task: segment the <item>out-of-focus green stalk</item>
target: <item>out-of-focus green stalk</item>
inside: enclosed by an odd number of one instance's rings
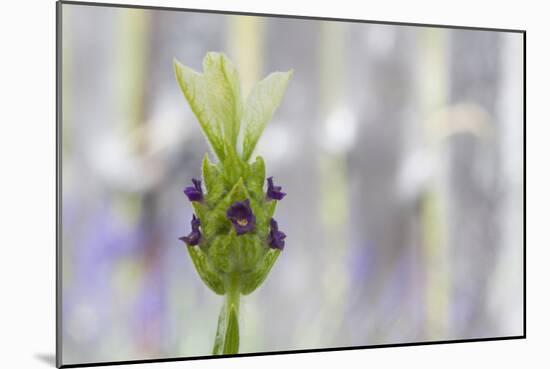
[[[420,208],[422,235],[422,246],[425,258],[426,287],[425,304],[426,330],[426,338],[435,339],[445,337],[449,329],[448,315],[450,290],[448,253],[447,218],[446,203],[447,199],[446,184],[447,157],[442,149],[441,132],[443,123],[437,119],[437,112],[444,108],[447,102],[448,78],[446,55],[447,31],[433,29],[421,30],[420,38],[420,81],[424,81],[420,85],[419,97],[424,126],[424,140],[435,162],[435,173],[427,191],[421,195]]]
[[[147,12],[142,10],[128,10],[120,13],[120,22],[116,23],[118,27],[117,48],[117,67],[116,94],[116,101],[121,115],[126,123],[128,128],[135,128],[139,126],[143,123],[144,115],[146,106],[145,101],[146,72],[148,60],[149,44],[150,19]],[[128,63],[131,59],[132,63]]]
[[[117,124],[111,130],[116,137],[123,137],[119,145],[126,145],[127,150],[139,157],[147,145],[147,135],[143,134],[144,128],[146,103],[145,99],[147,67],[149,60],[149,16],[147,12],[142,10],[118,11],[112,25],[115,29],[115,36],[111,41],[114,51],[114,64],[112,92],[112,97]],[[155,245],[147,239],[146,244],[147,251],[142,255],[143,263],[140,267],[136,268],[133,263],[121,261],[116,265],[113,275],[113,281],[124,302],[118,305],[117,315],[124,316],[124,310],[133,304],[149,273],[149,269],[155,268],[158,262],[157,255],[150,251]],[[123,220],[136,228],[140,221],[149,224],[154,222],[151,212],[143,210],[148,206],[152,207],[155,201],[153,193],[132,193],[128,192],[114,197],[114,209]],[[142,344],[146,350],[158,350],[155,341],[145,340]],[[148,205],[144,200],[150,195]],[[141,216],[149,218],[143,220]]]
[[[347,183],[348,173],[345,150],[326,148],[327,150],[319,154],[319,175],[321,186],[320,190],[321,220],[323,227],[325,241],[323,247],[330,248],[331,252],[320,253],[331,259],[324,260],[324,264],[327,268],[323,276],[322,285],[323,306],[328,307],[328,315],[318,317],[323,321],[318,326],[329,332],[336,332],[340,329],[344,316],[344,310],[349,287],[348,274],[345,268],[347,255],[349,251],[349,243],[346,226],[349,222],[349,215]],[[319,127],[321,132],[326,133],[327,119],[331,119],[336,111],[345,108],[346,95],[344,96],[346,57],[345,39],[347,26],[340,23],[325,22],[321,24],[319,43],[319,59],[320,67],[319,74],[321,103],[319,107],[319,115],[323,120],[324,126]],[[324,333],[325,332],[310,332],[317,337],[308,337],[319,344],[324,340]]]
[[[264,24],[264,20],[256,17],[240,16],[235,16],[230,18],[228,25],[227,40],[228,48],[232,55],[239,72],[243,96],[247,96],[253,86],[260,77],[263,67]]]
[[[146,11],[140,10],[128,10],[117,14],[119,21],[115,22],[116,30],[116,37],[113,42],[115,46],[115,63],[114,102],[120,124],[116,128],[122,130],[115,133],[127,138],[123,143],[129,146],[129,151],[139,155],[147,146],[147,136],[144,131],[145,111],[147,105],[145,99],[147,67],[149,60],[149,45],[150,17]],[[129,193],[115,205],[129,222],[136,222],[142,212],[144,196],[140,194],[133,194]]]

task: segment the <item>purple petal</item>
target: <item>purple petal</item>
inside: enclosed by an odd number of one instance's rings
[[[190,201],[200,202],[203,201],[204,195],[201,186],[201,181],[194,178],[192,179],[193,185],[194,186],[189,186],[184,189],[184,191],[183,191]]]
[[[192,177],[192,182],[196,190],[200,191],[201,192],[202,192],[201,183],[201,181],[197,179],[193,178]]]
[[[228,219],[231,221],[238,236],[252,231],[255,229],[256,219],[250,207],[250,203],[249,199],[242,201],[238,201],[230,206],[226,213]]]
[[[189,235],[180,237],[179,240],[183,241],[184,242],[189,246],[193,246],[198,245],[201,239],[202,235],[199,229],[200,224],[200,220],[194,215],[191,221],[191,225],[192,229]]]
[[[286,234],[278,230],[278,223],[273,219],[272,218],[270,222],[271,228],[270,233],[268,236],[268,243],[271,248],[283,250],[285,244],[284,239],[286,238]]]
[[[273,183],[273,177],[269,177],[268,179],[267,177],[268,187],[266,195],[269,200],[281,200],[287,194],[281,191],[282,187],[280,186],[275,186]]]

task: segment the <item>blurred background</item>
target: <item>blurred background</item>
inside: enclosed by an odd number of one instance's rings
[[[246,95],[254,83],[273,71],[295,70],[282,103],[256,149],[266,159],[267,171],[288,195],[279,205],[276,218],[287,236],[286,247],[263,286],[241,302],[241,352],[292,350],[518,335],[523,334],[523,35],[513,33],[164,11],[122,9],[63,4],[62,59],[62,334],[63,364],[210,355],[222,300],[201,283],[182,242],[176,238],[189,232],[192,209],[181,190],[200,174],[201,158],[208,147],[197,122],[178,87],[172,68],[173,57],[199,71],[206,51],[223,51],[237,65]]]

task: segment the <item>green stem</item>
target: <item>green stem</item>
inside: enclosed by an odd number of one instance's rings
[[[237,274],[230,274],[229,278],[225,304],[228,310],[233,306],[238,317],[240,301],[239,279]]]
[[[234,354],[238,353],[239,345],[239,332],[238,317],[240,300],[239,279],[237,274],[233,274],[228,277],[227,284],[225,301],[220,313],[215,341],[213,351],[213,355],[226,354]]]

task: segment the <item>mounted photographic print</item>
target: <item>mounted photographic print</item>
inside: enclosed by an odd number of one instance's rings
[[[524,149],[525,31],[197,10],[62,1],[57,3],[58,68],[57,165],[57,365],[62,367],[177,360],[519,338],[525,338]]]

